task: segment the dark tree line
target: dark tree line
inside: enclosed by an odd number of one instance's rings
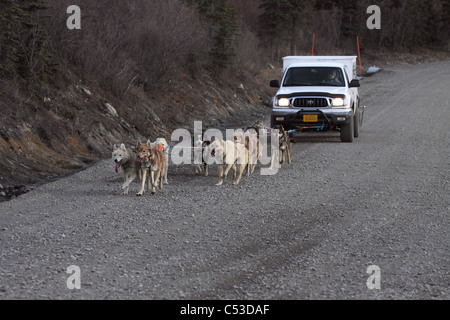
[[[196,8],[201,19],[204,20],[208,28],[211,41],[211,47],[209,52],[210,60],[210,69],[214,76],[220,76],[222,72],[232,65],[236,54],[236,49],[238,41],[239,29],[237,18],[237,11],[236,7],[232,2],[225,0],[186,0],[187,4]]]
[[[4,77],[25,79],[32,82],[41,81],[48,81],[53,74],[55,65],[52,60],[52,53],[50,49],[50,41],[45,24],[48,19],[43,13],[46,8],[46,1],[42,0],[31,1],[1,0],[2,9],[0,12],[0,75]]]
[[[82,30],[71,31],[66,28],[66,8],[74,2],[67,0],[0,0],[0,83],[21,83],[27,86],[38,86],[50,82],[53,76],[75,74],[78,78],[94,80],[113,91],[117,96],[123,97],[133,85],[149,88],[177,76],[182,71],[194,76],[200,72],[207,72],[218,77],[240,64],[240,68],[268,59],[277,60],[284,55],[309,54],[313,35],[316,35],[317,50],[330,54],[337,52],[354,52],[356,36],[360,37],[362,48],[374,51],[409,51],[419,48],[450,50],[450,0],[312,0],[136,0],[128,2],[120,0],[97,1],[85,0],[75,1],[82,9]],[[369,30],[366,24],[369,14],[365,11],[373,3],[381,8],[381,30]]]
[[[425,47],[450,49],[450,0],[383,0],[379,1],[365,0],[317,0],[313,1],[299,0],[260,0],[260,7],[263,11],[259,18],[258,34],[263,44],[271,48],[272,58],[279,58],[276,53],[283,47],[283,53],[296,54],[295,47],[304,43],[311,44],[312,34],[316,34],[323,43],[332,49],[347,49],[348,43],[353,43],[356,36],[360,37],[364,47],[373,50],[402,51]],[[367,28],[367,20],[369,16],[366,9],[371,5],[378,5],[381,10],[381,21],[382,25],[380,30],[371,30]]]

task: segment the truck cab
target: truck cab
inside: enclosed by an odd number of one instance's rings
[[[356,76],[356,57],[339,57],[335,56],[321,57],[295,57],[283,57],[283,74],[281,83],[277,80],[272,80],[270,86],[279,89],[272,101],[271,128],[281,124],[286,130],[307,131],[319,131],[336,130],[340,131],[342,142],[353,142],[359,135],[359,130],[362,123],[364,109],[360,107],[360,99],[358,89],[360,85],[359,80]]]

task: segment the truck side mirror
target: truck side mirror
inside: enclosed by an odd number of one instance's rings
[[[278,80],[271,80],[270,83],[270,87],[279,88],[280,86],[280,84]]]
[[[349,87],[352,88],[358,88],[360,87],[360,83],[359,80],[355,79],[354,79],[350,82]]]

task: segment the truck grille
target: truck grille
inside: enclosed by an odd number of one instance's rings
[[[303,108],[314,107],[319,108],[328,107],[328,102],[326,98],[296,98],[295,100],[294,98],[293,106],[299,108]]]

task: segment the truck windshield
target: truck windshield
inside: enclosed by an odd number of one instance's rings
[[[288,70],[284,79],[283,86],[287,87],[292,86],[328,86],[345,87],[345,82],[344,77],[340,68],[334,67],[293,67]]]

